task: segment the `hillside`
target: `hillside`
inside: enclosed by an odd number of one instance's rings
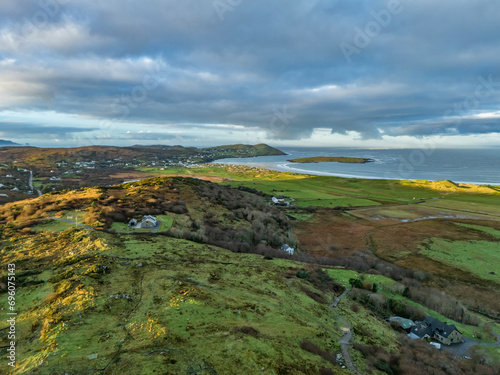
[[[161,145],[121,147],[109,146],[92,146],[72,148],[40,148],[32,147],[0,148],[0,163],[10,163],[17,161],[19,165],[37,169],[41,168],[54,167],[58,162],[60,167],[61,162],[71,164],[82,161],[93,161],[98,164],[105,163],[109,160],[114,160],[115,164],[120,163],[151,162],[151,161],[168,163],[189,162],[208,162],[218,159],[224,158],[247,157],[269,155],[285,155],[282,151],[264,144],[248,145],[239,144],[234,145],[205,148]]]
[[[119,184],[125,181],[133,181],[157,176],[159,173],[145,173],[141,170],[148,167],[161,168],[166,168],[174,166],[192,166],[219,159],[228,158],[250,157],[268,155],[283,155],[282,151],[264,144],[250,145],[237,144],[233,145],[204,148],[158,145],[122,147],[96,146],[73,148],[2,147],[0,147],[0,204],[29,198],[38,191],[45,193],[67,189],[74,190],[82,187],[99,186],[107,186]]]
[[[355,371],[365,374],[411,374],[415,373],[494,374],[499,370],[495,351],[476,351],[472,360],[452,357],[449,352],[437,351],[425,342],[412,341],[384,321],[387,316],[398,315],[421,320],[428,314],[447,320],[442,314],[460,315],[460,321],[451,319],[469,339],[479,335],[486,344],[495,340],[490,331],[499,327],[483,316],[467,309],[464,303],[443,292],[433,290],[427,283],[437,281],[429,273],[403,267],[378,258],[368,250],[348,251],[330,248],[332,254],[317,253],[303,232],[309,232],[322,240],[325,248],[343,240],[337,221],[368,223],[370,215],[403,215],[404,211],[380,205],[350,212],[323,208],[280,207],[269,204],[271,195],[258,191],[287,187],[293,192],[299,186],[317,183],[318,194],[325,194],[324,180],[331,186],[332,179],[316,179],[253,169],[241,175],[260,174],[262,189],[252,189],[252,181],[230,181],[231,187],[193,178],[163,177],[109,187],[94,187],[48,194],[28,200],[10,203],[0,207],[0,260],[2,264],[15,264],[17,367],[10,374],[257,374],[349,374]],[[129,230],[126,224],[130,218],[140,219],[145,214],[154,214],[162,223],[157,230]],[[489,231],[488,241],[495,243],[498,233],[491,227],[462,228],[462,241],[476,240],[478,230]],[[7,268],[0,273],[2,308],[8,309]],[[372,181],[373,196],[364,198],[383,203],[387,188],[378,190]],[[339,234],[332,238],[320,232],[325,221]],[[348,181],[337,179],[336,190],[354,191]],[[284,242],[298,247],[292,256],[279,249]],[[0,351],[5,358],[9,345],[6,335],[1,335]],[[378,245],[386,240],[381,226],[372,238]],[[394,186],[393,197],[415,188]],[[432,257],[442,242],[435,241],[427,247]],[[442,307],[454,306],[449,312],[428,303],[435,301],[436,294]],[[497,292],[484,280],[485,291],[496,297]],[[4,333],[10,326],[3,319],[0,328]],[[344,227],[346,241],[354,227]],[[387,244],[383,246],[394,253],[400,250]],[[355,220],[352,215],[365,216]]]
[[[20,144],[18,144],[9,140],[6,140],[0,139],[0,147],[9,146],[20,146]]]

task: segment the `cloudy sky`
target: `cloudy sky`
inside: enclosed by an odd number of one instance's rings
[[[500,2],[496,0],[392,0],[386,1],[282,0],[27,0],[0,1],[0,138],[40,146],[163,144],[204,145],[264,142],[278,146],[411,147],[431,138],[441,147],[486,147],[500,145]]]

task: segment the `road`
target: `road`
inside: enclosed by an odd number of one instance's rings
[[[477,346],[481,346],[496,347],[500,346],[500,334],[493,332],[498,340],[493,343],[486,343],[477,341],[464,336],[464,342],[460,344],[455,344],[448,346],[443,344],[441,347],[442,350],[453,354],[461,357],[468,356],[473,357],[470,351],[472,347]]]
[[[343,359],[347,368],[353,372],[353,373],[361,375],[361,374],[356,368],[354,364],[351,359],[350,355],[349,350],[353,336],[352,328],[349,322],[343,317],[335,311],[334,307],[336,307],[342,298],[346,296],[351,289],[346,289],[340,296],[335,298],[334,302],[329,305],[329,307],[333,314],[336,316],[337,320],[341,325],[341,329],[344,333],[342,337],[339,341],[341,347]]]
[[[43,195],[42,194],[40,190],[39,189],[35,189],[33,186],[33,174],[31,170],[30,169],[29,185],[31,190],[34,191],[36,190],[39,196]]]

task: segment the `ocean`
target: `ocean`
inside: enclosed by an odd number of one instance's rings
[[[274,156],[265,156],[249,158],[235,158],[218,160],[214,163],[247,165],[275,170],[316,175],[326,175],[350,178],[385,179],[414,180],[428,180],[432,181],[449,180],[459,183],[500,185],[500,149],[496,148],[469,149],[434,149],[430,148],[406,149],[370,149],[348,148],[280,148],[288,155]],[[374,162],[361,164],[343,163],[293,163],[286,160],[294,158],[312,157],[313,156],[337,156],[371,158]]]

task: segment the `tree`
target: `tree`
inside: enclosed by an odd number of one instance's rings
[[[407,285],[403,291],[402,296],[406,298],[410,298],[410,291],[408,286]]]
[[[358,279],[353,278],[349,279],[349,284],[354,288],[359,288],[359,289],[363,288],[363,284],[361,280],[359,279]]]

